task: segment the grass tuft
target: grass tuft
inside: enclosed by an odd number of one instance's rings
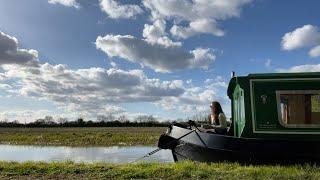
[[[318,179],[320,178],[320,167],[315,165],[291,165],[285,166],[281,165],[256,165],[258,166],[250,165],[246,166],[235,163],[214,163],[210,164],[189,162],[191,161],[175,163],[149,163],[127,164],[116,164],[98,163],[86,164],[67,161],[68,162],[53,162],[49,163],[41,162],[27,162],[23,163],[13,162],[0,162],[0,179],[25,178],[33,178],[56,179],[65,178],[72,179],[77,178],[94,179],[98,178],[117,179],[228,179],[232,180],[251,179]]]

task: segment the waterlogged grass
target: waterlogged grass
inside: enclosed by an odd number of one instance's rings
[[[0,144],[8,144],[31,145],[54,145],[77,146],[120,146],[143,145],[156,145],[159,137],[165,130],[167,128],[161,127],[106,127],[102,128],[0,128]]]
[[[198,164],[193,162],[187,162],[163,164],[155,163],[150,164],[146,163],[134,164],[107,164],[103,163],[85,164],[78,164],[71,162],[54,162],[50,163],[36,162],[16,163],[18,162],[0,162],[0,178],[3,179],[33,178],[50,179],[59,179],[63,178],[70,179],[80,178],[89,179],[95,179],[99,178],[108,179],[186,179],[247,179],[316,179],[320,179],[320,167],[313,165],[268,166],[267,165],[257,166],[250,165],[246,166],[233,163]]]

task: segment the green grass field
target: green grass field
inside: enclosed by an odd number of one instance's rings
[[[189,162],[169,163],[165,164],[159,163],[119,164],[97,163],[52,162],[51,163],[39,162],[26,162],[24,163],[0,161],[0,179],[224,179],[246,179],[316,179],[320,179],[320,166],[310,165],[291,165],[287,166],[273,165],[241,165],[234,163],[216,163],[210,164]],[[166,128],[142,127],[117,127],[113,128],[0,128],[0,144],[53,145],[80,146],[111,146],[115,145],[119,146],[142,145],[156,145],[159,135],[164,132]]]
[[[106,127],[104,128],[0,128],[0,144],[39,145],[53,145],[76,146],[120,146],[143,145],[156,145],[159,137],[167,128],[161,127]]]
[[[95,179],[99,178],[110,179],[178,179],[236,179],[282,179],[320,179],[320,167],[318,166],[305,165],[279,166],[246,166],[233,163],[196,164],[192,162],[188,162],[164,164],[150,164],[146,163],[134,164],[123,164],[119,165],[102,163],[86,164],[78,164],[71,162],[55,162],[51,163],[35,162],[18,163],[16,162],[0,162],[0,179],[7,179],[35,178],[48,179]]]

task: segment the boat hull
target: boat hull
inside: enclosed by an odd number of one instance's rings
[[[190,160],[201,162],[220,162],[224,161],[244,163],[265,164],[270,163],[274,164],[303,163],[320,163],[320,142],[318,141],[274,140],[276,139],[259,139],[237,138],[231,136],[207,133],[196,131],[186,128],[171,126],[169,134],[168,132],[165,136],[172,140],[169,146],[162,146],[166,149],[171,149],[175,161]],[[188,133],[187,137],[179,138]]]

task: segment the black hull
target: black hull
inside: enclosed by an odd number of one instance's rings
[[[244,163],[263,164],[270,164],[268,163],[277,164],[302,163],[320,163],[320,141],[301,141],[287,140],[253,139],[238,138],[215,134],[204,133],[196,131],[191,132],[190,129],[173,126],[170,133],[166,135],[169,139],[174,140],[169,143],[167,141],[166,144],[165,149],[171,149],[175,161],[189,160],[201,162],[223,162],[223,161]],[[190,134],[180,139],[185,133],[190,133]]]

